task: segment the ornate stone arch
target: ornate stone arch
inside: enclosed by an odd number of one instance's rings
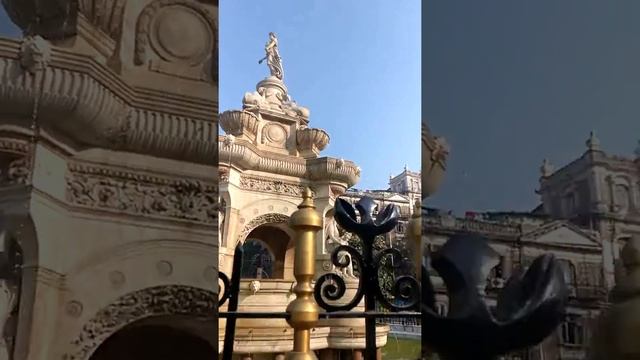
[[[99,346],[103,342],[110,336],[126,326],[140,320],[152,317],[172,315],[184,315],[202,318],[215,318],[218,299],[214,292],[203,289],[188,286],[174,285],[168,285],[147,288],[124,295],[100,311],[82,327],[80,334],[71,342],[75,350],[64,355],[63,360],[87,360]]]
[[[267,213],[254,218],[245,225],[243,229],[240,233],[237,238],[237,243],[243,243],[248,235],[252,232],[251,231],[262,225],[269,224],[286,224],[289,220],[289,216],[283,214],[275,213]]]

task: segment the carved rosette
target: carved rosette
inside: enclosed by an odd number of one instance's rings
[[[75,360],[86,359],[105,340],[111,335],[125,326],[142,319],[155,316],[178,315],[183,315],[214,320],[214,316],[218,300],[217,294],[203,289],[184,286],[171,285],[148,288],[125,295],[103,309],[84,325],[80,333],[71,343],[78,349],[71,353],[64,355],[63,360]]]
[[[71,204],[81,207],[140,216],[186,221],[210,225],[217,224],[217,209],[218,189],[216,185],[193,180],[183,180],[172,178],[134,173],[108,168],[76,163],[70,163],[66,179],[67,191],[67,201]]]
[[[286,144],[288,136],[288,133],[285,127],[277,123],[273,122],[265,125],[262,130],[262,142],[263,144],[279,148],[284,148]]]
[[[220,116],[220,124],[225,133],[235,136],[245,136],[250,140],[254,141],[258,131],[259,120],[257,116],[249,111],[241,110],[224,111]]]
[[[157,0],[148,5],[142,12],[138,20],[135,47],[135,62],[139,65],[148,64],[153,71],[209,82],[214,80],[213,74],[217,72],[217,63],[213,58],[217,59],[217,27],[211,14],[198,2],[190,0]]]
[[[330,140],[329,136],[326,131],[321,129],[307,128],[306,127],[297,130],[297,142],[298,148],[305,157],[310,156],[317,157],[322,150],[328,145]]]

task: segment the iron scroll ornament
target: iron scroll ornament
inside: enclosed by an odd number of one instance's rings
[[[319,277],[315,284],[314,295],[317,304],[327,312],[348,311],[356,307],[364,297],[366,311],[373,311],[377,302],[385,308],[394,311],[418,310],[420,306],[420,286],[415,277],[407,275],[396,277],[390,291],[393,300],[388,298],[383,293],[380,283],[379,272],[383,259],[389,256],[402,259],[402,255],[397,249],[387,248],[375,254],[373,248],[375,237],[387,233],[397,226],[399,214],[398,206],[392,204],[385,206],[373,219],[373,214],[376,204],[372,198],[364,196],[355,204],[355,208],[348,202],[341,198],[336,199],[335,210],[335,219],[340,226],[347,231],[356,234],[362,241],[362,253],[352,246],[346,245],[341,245],[335,248],[331,255],[331,262],[338,268],[344,268],[350,265],[349,257],[360,271],[357,289],[352,299],[343,305],[333,304],[326,301],[337,301],[343,298],[347,288],[344,279],[336,273],[328,273]],[[351,256],[340,259],[339,253],[346,252]],[[394,268],[400,268],[402,261],[393,263]],[[356,209],[360,215],[359,223]]]
[[[526,272],[516,273],[508,279],[502,291],[498,295],[496,309],[490,309],[483,299],[481,291],[491,268],[497,264],[497,255],[490,247],[486,238],[475,235],[459,235],[453,237],[433,256],[432,266],[442,278],[447,288],[450,307],[447,317],[439,316],[435,310],[435,292],[427,271],[429,258],[423,263],[422,316],[422,336],[423,348],[428,347],[447,360],[464,360],[468,359],[491,360],[510,352],[538,344],[553,332],[564,319],[568,298],[568,290],[560,265],[551,253],[537,257]]]

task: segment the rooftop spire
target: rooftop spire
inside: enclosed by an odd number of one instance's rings
[[[548,177],[552,175],[554,170],[554,168],[553,166],[548,159],[545,158],[540,168],[541,176],[544,177]]]
[[[600,141],[597,137],[595,133],[595,131],[591,131],[589,139],[586,142],[587,148],[591,151],[599,151],[600,149]]]

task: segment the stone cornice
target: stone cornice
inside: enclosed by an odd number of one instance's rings
[[[346,189],[352,186],[359,180],[360,170],[353,162],[327,157],[307,159],[298,157],[262,152],[249,142],[239,141],[227,145],[223,143],[223,138],[219,138],[218,144],[220,165],[224,166],[229,164],[242,170],[262,171],[287,176],[297,177],[314,181],[332,181],[346,184]]]
[[[143,153],[152,153],[157,156],[201,163],[216,163],[217,101],[213,100],[215,87],[195,82],[193,86],[202,86],[203,98],[166,93],[155,90],[138,88],[131,86],[105,66],[97,63],[90,57],[53,47],[49,63],[42,70],[32,74],[22,69],[20,62],[20,44],[16,41],[0,39],[0,112],[20,118],[31,118],[35,101],[38,96],[38,120],[40,126],[50,127],[67,135],[82,145]]]

